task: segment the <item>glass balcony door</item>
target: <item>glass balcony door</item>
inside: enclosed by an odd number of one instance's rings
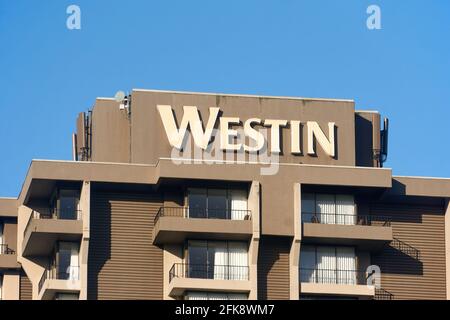
[[[76,220],[79,218],[78,215],[79,210],[78,209],[79,202],[78,197],[78,192],[71,190],[60,190],[59,198],[58,200],[57,215],[58,219],[72,220]]]
[[[54,268],[53,268],[56,272],[57,279],[66,280],[79,280],[79,244],[72,242],[59,242],[57,251],[54,263]]]
[[[356,216],[356,207],[353,195],[327,194],[308,194],[302,194],[301,202],[302,204],[302,221],[308,223],[338,224],[343,225],[354,225],[357,223]]]
[[[189,241],[188,248],[188,262],[187,267],[188,277],[197,278],[223,280],[248,280],[248,244],[244,242],[209,241]]]
[[[0,254],[4,254],[6,250],[4,249],[3,230],[3,224],[4,223],[0,222]]]
[[[300,281],[303,282],[333,284],[357,284],[356,258],[355,251],[354,247],[311,246],[302,246],[300,257]]]
[[[237,293],[215,292],[198,292],[192,291],[194,292],[188,292],[186,295],[186,300],[246,300],[248,299],[248,295],[244,293]]]
[[[191,218],[227,219],[236,220],[241,220],[248,219],[247,202],[247,192],[243,190],[211,189],[202,189],[192,188],[188,190],[188,217]]]

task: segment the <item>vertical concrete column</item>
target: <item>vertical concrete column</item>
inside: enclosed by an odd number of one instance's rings
[[[8,272],[3,275],[3,299],[6,300],[19,300],[20,298],[20,278],[19,273],[18,271],[14,271],[12,272]]]
[[[294,212],[292,212],[294,219],[294,236],[291,247],[289,260],[290,262],[290,300],[298,300],[299,298],[300,283],[299,274],[300,247],[301,243],[301,183],[294,183],[293,187],[294,189]]]
[[[79,300],[87,300],[88,274],[89,245],[90,233],[90,209],[91,189],[91,185],[90,181],[84,181],[81,189],[80,200],[81,220],[82,218],[83,231],[82,238],[80,246],[79,259],[79,264],[80,272],[79,270],[80,280],[80,291]]]
[[[163,300],[174,300],[175,297],[170,296],[170,284],[169,273],[171,269],[175,263],[183,263],[183,245],[164,245],[163,254]]]
[[[249,250],[248,254],[249,258],[249,280],[251,285],[251,289],[249,295],[249,300],[257,300],[258,296],[258,271],[257,267],[260,236],[260,220],[261,216],[260,207],[260,181],[252,181],[250,188],[248,200],[248,208],[251,212],[252,228],[252,237],[249,246]]]
[[[446,296],[447,300],[450,300],[450,199],[447,199],[446,202],[445,223],[445,247],[446,267]]]
[[[26,258],[22,256],[23,248],[24,231],[31,217],[33,210],[27,206],[21,205],[18,210],[18,217],[17,240],[17,259],[19,263],[21,263],[22,267],[32,284],[32,299],[35,300],[39,299],[38,285],[45,268],[46,263],[45,259],[41,258],[34,258],[33,260]]]

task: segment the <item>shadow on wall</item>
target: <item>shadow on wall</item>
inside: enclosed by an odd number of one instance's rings
[[[111,259],[111,205],[108,199],[101,197],[94,197],[92,203],[90,226],[89,260],[88,261],[88,292],[87,296],[88,300],[98,300],[98,285],[99,281],[98,277],[106,262]]]
[[[382,270],[383,274],[392,274],[413,275],[424,276],[424,270],[422,261],[419,259],[411,255],[389,245],[379,253],[372,256],[372,262],[373,264],[382,266]]]
[[[258,258],[258,300],[285,299],[289,299],[289,283],[290,279],[289,266],[289,258],[290,244],[292,239],[287,237],[285,238],[265,236],[267,237],[261,237]]]

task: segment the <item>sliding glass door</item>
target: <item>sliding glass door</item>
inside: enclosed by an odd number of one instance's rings
[[[248,219],[247,202],[247,192],[243,190],[215,189],[208,189],[192,188],[188,190],[188,212],[187,214],[189,218],[199,218],[222,219],[241,220]]]
[[[4,248],[3,231],[3,224],[4,223],[0,222],[0,254],[2,254],[6,253],[6,248]]]
[[[356,257],[354,247],[311,246],[302,246],[300,257],[300,282],[307,282],[333,284],[357,284]]]
[[[79,280],[79,244],[72,242],[59,242],[55,262],[55,269],[57,273],[57,279],[68,280]]]
[[[353,195],[327,194],[315,194],[307,193],[302,195],[301,201],[302,205],[302,222],[309,223],[337,224],[344,225],[356,225],[356,207]]]
[[[248,244],[244,242],[210,241],[189,241],[188,246],[188,277],[195,278],[213,279],[222,280],[248,280]]]
[[[188,292],[185,297],[186,300],[246,300],[248,299],[248,295],[244,293],[236,293],[214,292],[201,292],[191,291],[193,292]]]

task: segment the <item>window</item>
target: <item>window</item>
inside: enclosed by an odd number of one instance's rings
[[[60,189],[56,189],[52,198],[50,206],[51,210],[50,215],[54,218],[68,220],[77,220],[81,218],[79,207],[79,190]]]
[[[69,280],[79,280],[79,244],[72,242],[58,242],[57,249],[53,263],[53,267],[51,268],[56,274],[56,279]]]
[[[202,189],[192,188],[188,190],[188,217],[193,218],[229,219],[234,220],[244,220],[249,218],[249,213],[247,209],[247,192],[243,190],[213,189]]]
[[[353,195],[318,194],[303,194],[301,199],[302,205],[302,221],[308,223],[339,224],[348,225],[352,225],[356,224],[356,208]]]
[[[227,280],[248,280],[248,244],[245,242],[208,241],[189,241],[188,246],[188,276],[192,278],[216,279]]]
[[[212,292],[188,292],[185,297],[186,300],[246,300],[248,299],[248,295],[244,293],[232,293]]]
[[[79,294],[77,293],[56,293],[55,296],[55,300],[79,300]]]
[[[355,249],[351,247],[311,246],[302,246],[300,257],[300,281],[303,282],[345,284],[357,284],[357,278]]]
[[[4,243],[3,236],[3,224],[0,220],[0,254],[2,254],[6,253],[6,247]]]

